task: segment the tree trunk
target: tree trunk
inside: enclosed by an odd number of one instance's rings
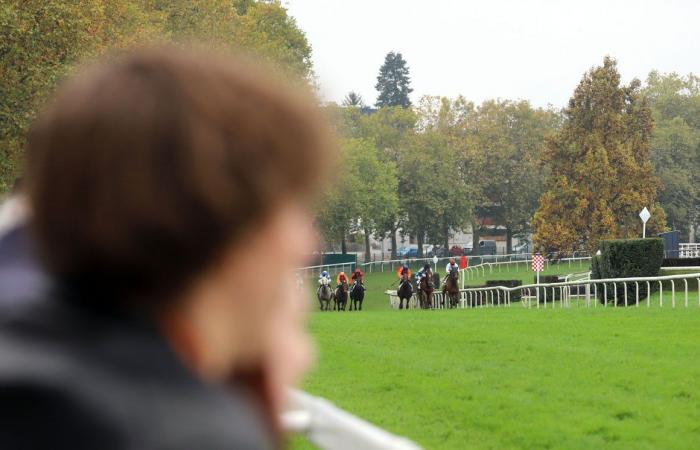
[[[391,232],[391,259],[393,260],[397,259],[397,241],[396,237],[397,229],[398,228],[394,227]]]
[[[694,243],[695,241],[695,227],[693,223],[689,224],[688,233],[688,242],[690,243]]]
[[[341,239],[341,253],[343,254],[347,254],[347,246],[345,233],[343,233]]]
[[[445,232],[443,245],[446,253],[444,254],[447,255],[449,254],[449,226],[445,225],[444,234]]]
[[[371,252],[370,239],[370,235],[369,230],[365,229],[364,231],[365,237],[365,262],[370,262],[371,260]]]
[[[472,243],[473,250],[472,251],[472,255],[479,255],[480,253],[479,243],[480,239],[480,229],[478,223],[475,219],[471,221],[472,231],[473,242]]]
[[[424,234],[422,231],[417,233],[417,247],[418,245],[417,254],[418,258],[422,258],[423,256],[423,250]]]
[[[506,254],[511,254],[512,252],[512,247],[513,249],[512,243],[513,235],[510,227],[506,227]]]

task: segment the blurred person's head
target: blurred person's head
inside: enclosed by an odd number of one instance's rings
[[[314,242],[304,206],[317,184],[325,143],[313,102],[249,65],[235,59],[191,50],[164,48],[136,52],[87,69],[62,87],[48,109],[39,117],[29,136],[26,184],[33,213],[32,226],[44,264],[71,298],[83,306],[145,311],[157,318],[171,341],[191,366],[206,379],[224,379],[232,372],[279,367],[270,377],[286,381],[284,371],[295,372],[308,354],[300,320],[302,302],[290,288],[294,268],[302,263]],[[273,283],[259,267],[266,258],[273,258],[280,269]]]

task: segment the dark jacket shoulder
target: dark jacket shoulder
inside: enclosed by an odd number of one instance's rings
[[[189,372],[147,320],[87,310],[54,300],[28,308],[21,314],[0,320],[0,449],[56,448],[147,449],[267,449],[273,447],[261,411],[252,394],[243,386],[221,386],[204,383]]]

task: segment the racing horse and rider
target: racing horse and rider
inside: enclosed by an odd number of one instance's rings
[[[321,272],[319,279],[319,286],[317,290],[317,295],[319,302],[321,311],[326,311],[330,310],[330,301],[333,300],[335,295],[330,285],[331,281],[330,274],[325,270]]]
[[[450,258],[449,262],[446,267],[446,275],[442,282],[443,307],[445,303],[445,299],[449,299],[449,307],[454,309],[457,305],[459,297],[459,286],[458,281],[459,267],[456,263],[454,258]]]
[[[356,268],[351,276],[352,284],[350,291],[350,311],[355,310],[362,310],[362,304],[364,299],[365,291],[364,278],[364,274],[360,268]]]
[[[399,299],[399,309],[403,309],[403,304],[404,298],[406,301],[406,309],[408,309],[413,293],[413,287],[411,283],[411,278],[412,274],[408,264],[404,264],[397,270],[397,275],[400,279],[399,286],[397,291],[397,295]]]
[[[433,294],[435,289],[434,284],[433,273],[430,264],[426,263],[423,268],[416,275],[418,287],[420,305],[422,309],[430,309],[433,305]]]
[[[334,310],[339,310],[345,311],[346,306],[347,306],[349,290],[349,280],[344,272],[340,272],[337,277],[336,282],[337,286],[335,290],[334,306]]]

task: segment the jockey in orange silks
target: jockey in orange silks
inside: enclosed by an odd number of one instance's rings
[[[402,264],[397,271],[397,275],[401,282],[402,284],[404,281],[408,281],[411,279],[412,273],[408,265],[409,264]]]
[[[337,285],[341,285],[344,281],[345,282],[349,284],[348,278],[344,272],[340,272],[337,277]]]
[[[360,268],[356,268],[351,276],[351,280],[355,281],[356,280],[363,284],[364,280],[364,274]]]

